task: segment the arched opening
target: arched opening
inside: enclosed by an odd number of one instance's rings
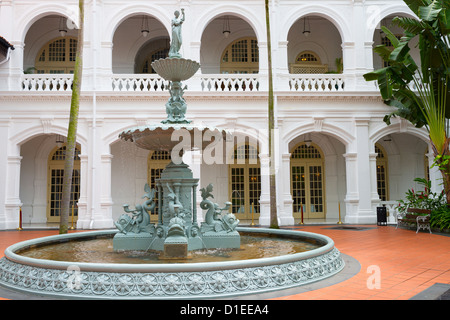
[[[408,133],[391,133],[379,139],[375,144],[376,162],[376,167],[377,191],[381,201],[396,201],[404,198],[408,189],[417,188],[414,178],[426,178],[429,174],[429,168],[428,157],[424,157],[424,150],[428,150],[428,144],[420,138]],[[432,184],[440,184],[440,181],[433,181]]]
[[[288,35],[288,56],[289,72],[292,74],[312,74],[335,73],[342,73],[343,69],[342,60],[342,40],[339,32],[332,22],[320,16],[314,15],[308,15],[297,20],[290,29]]]
[[[29,29],[25,37],[24,58],[24,73],[68,74],[73,73],[74,68],[77,42],[77,29],[67,27],[67,18],[53,14],[44,17],[36,21]]]
[[[151,67],[151,63],[156,59],[167,57],[167,51],[170,46],[170,40],[169,35],[163,24],[155,17],[145,14],[135,14],[122,21],[115,31],[113,38],[112,61],[112,68],[114,74],[154,73]]]
[[[289,181],[289,189],[292,199],[292,214],[295,222],[299,223],[303,217],[305,223],[336,223],[340,217],[343,222],[347,211],[345,203],[348,196],[348,178],[346,154],[346,145],[338,136],[319,132],[308,132],[297,136],[288,143],[289,157],[289,164],[283,176],[284,180]]]
[[[200,59],[202,74],[235,73],[258,73],[259,69],[259,54],[258,41],[255,33],[250,24],[240,17],[231,15],[223,15],[214,19],[208,24],[203,33],[201,38]]]
[[[404,34],[404,30],[403,30],[392,22],[393,18],[400,16],[407,16],[399,12],[399,14],[391,14],[383,18],[379,23],[374,33],[373,38],[373,46],[374,48],[379,45],[384,45],[391,49],[393,49],[392,43],[381,28],[382,26],[387,27],[399,40]],[[420,54],[419,49],[417,45],[419,40],[413,39],[410,45],[410,53],[416,63],[420,66]],[[383,68],[388,66],[388,62],[385,62],[377,53],[373,53],[373,65],[375,70]]]

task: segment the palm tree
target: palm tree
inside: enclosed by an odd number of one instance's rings
[[[378,46],[374,49],[389,65],[384,68],[363,75],[367,81],[377,80],[381,95],[386,104],[396,109],[390,114],[385,116],[384,121],[389,124],[392,117],[399,116],[409,121],[417,127],[425,127],[428,131],[435,158],[435,165],[439,166],[443,177],[443,183],[447,198],[446,202],[450,204],[450,158],[449,139],[450,94],[448,84],[450,72],[450,15],[450,3],[446,0],[403,0],[420,20],[403,17],[395,17],[392,22],[404,29],[404,35],[399,41],[387,27],[381,27],[393,45],[393,50],[385,46]],[[420,68],[409,53],[411,40],[418,37],[418,44],[420,51]]]
[[[61,210],[59,234],[63,234],[67,233],[68,229],[72,183],[72,179],[74,163],[74,159],[76,144],[76,140],[78,121],[80,97],[83,62],[82,58],[84,37],[84,0],[79,0],[79,25],[77,47],[74,72],[70,112],[70,116],[68,129],[66,150],[64,171]]]
[[[267,39],[268,61],[268,80],[269,84],[268,107],[268,130],[269,148],[270,170],[270,228],[278,228],[277,210],[276,187],[276,172],[275,165],[274,144],[274,138],[273,134],[275,127],[274,118],[274,102],[273,87],[272,66],[271,45],[270,22],[269,4],[269,0],[265,0],[265,9],[266,25]]]

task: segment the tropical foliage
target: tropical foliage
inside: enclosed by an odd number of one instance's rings
[[[400,201],[396,210],[400,213],[406,213],[408,208],[426,209],[431,211],[430,220],[431,227],[442,230],[446,229],[450,229],[450,207],[446,202],[443,191],[440,193],[435,193],[431,192],[431,182],[422,178],[417,178],[413,180],[419,184],[419,190],[410,189],[406,192],[405,199]]]
[[[406,213],[408,208],[414,208],[421,209],[436,210],[440,209],[445,205],[446,205],[443,192],[439,193],[435,193],[431,192],[431,181],[421,178],[417,178],[413,180],[423,187],[423,190],[419,190],[409,189],[406,193],[405,200],[400,200],[397,209],[398,212],[402,213]]]
[[[444,188],[448,204],[450,201],[450,155],[449,142],[450,94],[448,84],[450,72],[450,2],[446,0],[403,0],[419,19],[418,20],[407,17],[395,17],[392,22],[404,30],[404,36],[399,40],[387,27],[381,27],[392,44],[392,49],[382,44],[373,50],[378,53],[384,61],[388,62],[388,66],[363,75],[367,81],[378,81],[378,86],[382,97],[385,103],[394,108],[393,112],[385,116],[384,121],[389,125],[392,117],[401,117],[409,121],[417,127],[423,127],[427,128],[435,157],[435,163],[442,172]],[[418,39],[418,47],[420,51],[420,64],[416,63],[410,54],[410,47],[413,39]]]

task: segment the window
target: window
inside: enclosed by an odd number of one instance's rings
[[[171,160],[171,156],[170,152],[164,151],[150,151],[148,158],[148,183],[151,189],[156,189],[156,180],[161,177],[161,173],[170,162]],[[150,214],[151,221],[153,222],[157,221],[158,217],[158,191],[156,191],[154,200],[156,201],[156,206]]]
[[[322,65],[320,58],[315,52],[309,51],[303,51],[298,54],[295,60],[295,63],[290,65],[290,73],[297,74],[319,74],[328,72],[328,65]]]
[[[48,175],[47,206],[47,222],[59,222],[61,213],[62,190],[63,186],[64,170],[66,151],[66,146],[62,146],[61,148],[56,147],[50,154],[48,162]],[[73,175],[72,180],[70,206],[71,210],[69,214],[70,218],[73,211],[74,221],[76,221],[78,214],[78,208],[76,204],[78,201],[80,194],[80,149],[77,147],[75,151]]]
[[[293,206],[294,218],[301,218],[302,213],[304,219],[325,218],[325,203],[324,180],[324,160],[320,149],[314,144],[308,145],[303,142],[296,146],[291,155],[291,191],[293,199]]]
[[[260,211],[261,179],[260,165],[258,159],[258,151],[256,147],[247,144],[235,147],[233,155],[233,164],[229,164],[229,197],[232,204],[231,212],[235,214],[237,218],[243,220],[258,219]]]
[[[155,51],[151,53],[147,59],[145,61],[142,68],[142,73],[153,74],[157,73],[156,72],[156,71],[152,69],[151,64],[153,61],[166,58],[168,55],[169,49],[165,48],[163,48]]]
[[[392,50],[394,48],[391,41],[386,36],[383,32],[381,35],[381,44],[386,46],[387,47]],[[383,67],[387,67],[389,66],[389,62],[383,60]],[[399,41],[403,35],[395,35],[395,36]]]
[[[375,147],[375,151],[377,154],[376,162],[377,172],[376,171],[377,179],[377,191],[381,201],[388,201],[389,199],[388,177],[387,172],[388,174],[388,161],[386,153],[382,146],[376,143]]]
[[[259,69],[259,51],[258,44],[256,38],[242,38],[244,39],[239,39],[230,44],[224,51],[222,55],[221,62],[221,73],[237,74],[241,73],[246,74],[258,73]]]
[[[75,63],[77,46],[77,39],[69,37],[61,37],[51,41],[42,47],[37,56],[35,63],[36,73],[43,74],[47,73],[50,74],[68,74],[74,72]]]

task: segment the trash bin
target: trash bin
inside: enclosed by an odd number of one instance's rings
[[[382,226],[387,226],[387,214],[386,207],[377,207],[377,225]]]

